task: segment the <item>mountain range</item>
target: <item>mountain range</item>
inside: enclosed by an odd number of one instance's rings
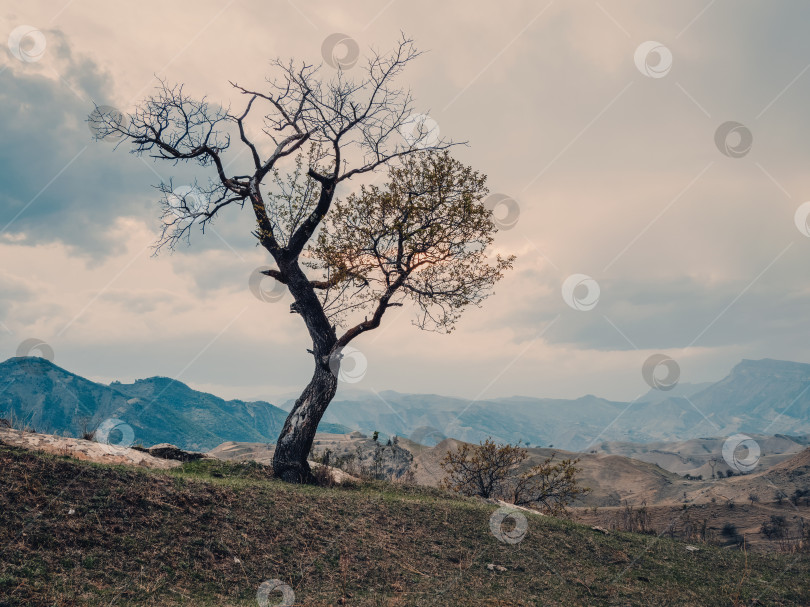
[[[106,419],[120,419],[133,429],[135,443],[147,446],[167,442],[187,450],[207,451],[226,441],[253,442],[275,442],[287,416],[285,411],[265,401],[225,400],[210,394],[194,390],[182,382],[164,376],[138,380],[131,384],[114,382],[109,385],[94,382],[69,372],[40,357],[14,357],[0,364],[0,416],[13,422],[15,426],[23,426],[43,432],[79,437],[86,430],[93,430]],[[349,432],[346,427],[325,423],[319,428],[326,432]]]
[[[338,393],[319,427],[320,432],[345,433],[355,430],[409,438],[421,444],[433,445],[448,437],[474,443],[489,437],[500,442],[511,442],[576,451],[601,450],[602,443],[645,443],[683,441],[706,437],[722,437],[737,433],[798,436],[810,434],[810,364],[765,359],[741,361],[723,380],[709,384],[680,384],[672,391],[654,390],[633,402],[613,401],[590,395],[575,399],[554,399],[517,396],[476,401],[430,394],[407,394],[391,391]],[[12,358],[0,364],[0,417],[11,418],[37,430],[75,436],[109,418],[121,419],[133,428],[136,442],[147,446],[165,441],[190,450],[209,450],[226,441],[243,442],[274,442],[285,420],[291,401],[277,406],[264,401],[225,400],[164,376],[142,379],[130,384],[114,382],[109,385],[93,382],[65,370],[41,358]]]
[[[698,438],[728,436],[735,433],[803,435],[810,433],[810,364],[765,359],[740,361],[722,381],[705,384],[680,384],[672,391],[654,390],[633,402],[617,402],[590,395],[575,399],[556,399],[525,397],[498,398],[474,401],[429,394],[415,395],[389,391],[338,395],[327,411],[324,420],[345,425],[366,433],[377,430],[383,434],[409,437],[424,444],[434,444],[446,436],[474,443],[489,437],[501,442],[521,442],[536,446],[552,446],[571,451],[596,449],[602,442],[623,442],[642,443],[681,441]],[[290,402],[281,404],[282,409],[290,406]]]

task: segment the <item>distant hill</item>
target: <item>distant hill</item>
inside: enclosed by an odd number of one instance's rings
[[[693,396],[692,400],[697,407],[717,422],[743,432],[764,432],[767,427],[769,434],[806,434],[810,429],[810,364],[768,359],[758,360],[744,360],[734,367],[727,377]]]
[[[582,449],[619,415],[626,404],[589,396],[573,400],[518,397],[473,401],[430,394],[404,394],[392,391],[384,391],[379,393],[353,393],[347,397],[338,395],[326,412],[324,419],[370,433],[377,429],[381,434],[415,438],[416,442],[434,444],[446,436],[469,442],[477,442],[489,437],[501,442],[516,442],[520,440],[533,446],[546,446],[550,444],[571,450]]]
[[[407,394],[391,391],[375,392],[339,391],[318,430],[338,434],[358,430],[369,435],[377,430],[385,437],[395,435],[432,446],[446,437],[476,443],[490,436],[497,441],[576,451],[598,450],[605,443],[667,443],[726,436],[739,432],[754,435],[784,435],[800,445],[810,432],[810,364],[765,359],[741,361],[725,379],[713,384],[683,384],[668,392],[653,391],[630,403],[613,401],[590,395],[575,399],[555,399],[516,396],[475,401],[432,394]],[[169,441],[187,449],[209,450],[223,442],[274,442],[292,402],[283,403],[280,408],[263,401],[226,400],[192,389],[181,382],[158,376],[128,384],[114,383],[108,386],[91,382],[38,358],[12,359],[0,365],[0,416],[6,411],[44,431],[77,434],[87,416],[97,421],[117,415],[136,429],[136,439],[146,444]],[[644,458],[684,474],[705,465],[700,459],[672,467],[663,459]],[[631,449],[617,448],[614,452],[636,457]]]
[[[274,442],[287,416],[285,411],[267,402],[226,401],[213,395],[195,390],[179,381],[163,377],[143,379],[130,384],[115,382],[109,385],[93,382],[65,370],[44,359],[36,357],[19,357],[0,363],[0,416],[43,432],[73,436],[78,436],[85,428],[93,430],[106,418],[119,418],[134,429],[135,442],[148,446],[166,441],[188,450],[207,451],[226,441]],[[345,427],[326,423],[319,428],[326,432],[347,432]]]
[[[416,433],[418,443],[428,434],[434,436],[433,445],[445,436],[474,443],[489,437],[501,442],[522,441],[536,447],[552,446],[571,451],[591,450],[606,442],[644,443],[682,441],[707,437],[725,437],[735,433],[803,435],[810,434],[810,364],[765,359],[741,361],[722,381],[711,384],[683,384],[670,391],[652,391],[632,403],[611,401],[591,395],[575,399],[554,399],[527,397],[512,397],[473,401],[430,394],[405,394],[394,392],[338,394],[323,418],[333,423],[340,423],[367,433],[377,430],[386,435],[409,437]]]
[[[714,384],[711,382],[697,383],[695,384],[683,382],[675,385],[672,389],[664,391],[651,388],[645,395],[638,399],[638,402],[651,403],[661,402],[674,397],[689,398]]]
[[[721,456],[723,444],[727,437],[703,438],[672,442],[639,443],[623,442],[606,442],[592,448],[597,454],[605,454],[620,455],[655,464],[669,471],[682,475],[700,476],[711,478],[712,471],[726,473],[730,468]],[[757,469],[767,469],[791,457],[804,449],[806,443],[800,442],[799,438],[781,435],[769,436],[753,434],[749,435],[756,441],[761,450],[761,456],[757,463]]]

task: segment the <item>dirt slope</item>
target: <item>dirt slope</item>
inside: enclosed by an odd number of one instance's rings
[[[763,556],[701,545],[695,550],[670,539],[622,533],[601,534],[578,524],[542,516],[527,516],[525,535],[515,544],[500,542],[490,529],[495,506],[451,497],[436,491],[375,483],[340,489],[292,486],[264,478],[258,466],[206,460],[186,463],[180,469],[160,470],[101,466],[0,446],[0,603],[5,607],[74,606],[256,606],[258,588],[267,580],[277,580],[295,594],[289,604],[325,607],[330,605],[420,607],[510,606],[652,606],[805,605],[810,601],[810,561],[806,558]],[[270,597],[270,604],[279,604],[280,595]]]

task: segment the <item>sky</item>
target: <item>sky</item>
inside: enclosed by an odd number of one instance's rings
[[[394,309],[381,328],[354,341],[359,371],[339,388],[434,393],[479,399],[503,396],[574,397],[590,394],[629,401],[650,389],[641,370],[652,355],[674,359],[679,382],[719,381],[741,358],[810,361],[810,263],[808,162],[810,158],[810,39],[806,34],[810,6],[801,0],[766,3],[751,0],[486,2],[471,1],[309,2],[140,2],[136,10],[98,1],[29,2],[0,10],[0,101],[0,357],[6,359],[40,339],[52,349],[55,364],[100,382],[164,375],[225,397],[278,399],[302,389],[313,372],[308,337],[300,317],[289,313],[290,295],[269,303],[255,297],[247,284],[253,270],[271,261],[251,237],[251,217],[235,208],[175,252],[153,253],[160,227],[157,185],[171,178],[183,184],[205,174],[129,154],[126,147],[94,140],[85,120],[96,103],[131,113],[163,79],[222,106],[241,107],[245,101],[229,82],[262,88],[275,57],[318,63],[340,57],[355,42],[361,56],[393,48],[403,31],[425,52],[398,80],[413,92],[415,107],[435,121],[442,135],[468,144],[454,148],[454,157],[488,175],[488,188],[511,202],[494,209],[501,226],[494,249],[518,260],[481,308],[467,310],[452,335],[423,332],[412,325],[414,309]],[[328,54],[323,43],[336,33],[349,42]],[[360,75],[362,60],[345,72]]]

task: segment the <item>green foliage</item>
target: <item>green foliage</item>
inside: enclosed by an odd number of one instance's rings
[[[484,207],[483,199],[488,192],[485,185],[486,177],[457,161],[445,151],[416,153],[401,159],[400,165],[389,167],[389,183],[384,187],[362,187],[361,192],[335,201],[316,241],[309,249],[309,266],[323,271],[324,283],[332,287],[323,294],[325,307],[339,321],[348,310],[356,312],[374,306],[382,299],[388,305],[398,305],[408,299],[419,307],[418,327],[449,332],[465,306],[479,305],[490,293],[492,287],[512,265],[514,256],[490,258],[487,251],[497,231],[490,211]]]
[[[265,209],[272,225],[274,234],[279,244],[283,246],[287,245],[291,236],[317,205],[321,188],[321,184],[309,175],[310,169],[322,174],[330,173],[334,162],[326,164],[323,148],[319,143],[312,142],[306,153],[296,153],[294,167],[290,170],[281,171],[278,167],[272,170],[272,186],[266,197]]]
[[[266,480],[273,477],[272,468],[253,461],[235,462],[212,459],[200,459],[183,463],[180,467],[171,469],[170,473],[176,475],[184,477],[209,478],[243,478],[258,480]]]

